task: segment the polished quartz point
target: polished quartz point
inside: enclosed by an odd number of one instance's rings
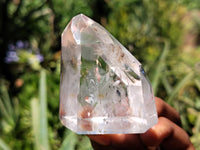
[[[142,133],[146,131],[155,124],[157,123],[157,115],[152,88],[148,80],[140,62],[103,27],[86,16],[81,14],[72,18],[62,34],[61,74],[60,89],[60,109],[59,113],[62,124],[73,131],[79,134],[103,134],[126,133]]]

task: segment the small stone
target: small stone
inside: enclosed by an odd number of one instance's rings
[[[152,88],[148,80],[140,62],[105,29],[100,25],[84,15],[81,14],[74,17],[69,23],[62,34],[61,70],[60,91],[60,117],[62,124],[78,134],[102,134],[135,133],[142,133],[146,131],[155,124],[158,122],[157,113]]]

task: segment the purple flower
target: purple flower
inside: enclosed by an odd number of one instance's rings
[[[9,64],[10,63],[15,62],[19,62],[20,59],[22,59],[18,57],[18,53],[21,51],[25,51],[31,54],[33,54],[34,57],[36,61],[42,62],[44,59],[44,57],[40,54],[40,50],[37,48],[35,48],[30,45],[29,46],[29,42],[25,41],[18,40],[15,44],[11,43],[8,46],[8,50],[4,61]],[[23,57],[27,57],[28,55],[26,56],[20,56]]]
[[[41,54],[37,54],[36,57],[38,58],[39,62],[41,62],[45,59],[44,58]]]
[[[8,51],[6,56],[5,59],[5,63],[9,63],[7,64],[14,62],[18,62],[19,60],[19,58],[16,52],[17,51]]]
[[[19,50],[20,49],[24,48],[25,45],[24,44],[22,41],[18,41],[16,42],[16,46]]]

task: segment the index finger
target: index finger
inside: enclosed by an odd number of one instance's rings
[[[157,97],[155,97],[155,101],[158,115],[158,117],[163,117],[167,118],[176,124],[181,127],[181,121],[179,113],[172,107],[161,99]]]

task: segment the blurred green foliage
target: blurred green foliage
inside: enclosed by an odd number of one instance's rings
[[[0,1],[0,68],[0,149],[6,150],[17,149],[69,149],[88,150],[92,149],[88,137],[77,135],[63,127],[60,122],[58,116],[59,100],[60,67],[60,35],[71,18],[77,14],[82,13],[92,18],[103,25],[106,28],[141,61],[149,77],[153,87],[155,95],[164,99],[180,113],[184,129],[188,132],[197,150],[199,149],[200,133],[200,30],[200,5],[199,0],[176,0],[172,1],[150,0],[104,0],[42,0],[27,1],[23,0],[8,0],[4,1]],[[19,40],[24,41],[28,41],[32,50],[39,49],[44,58],[42,62],[30,62],[28,58],[32,57],[36,58],[36,53],[29,52],[29,49],[24,49],[20,53],[19,57],[23,62],[4,63],[9,50],[9,46]]]

